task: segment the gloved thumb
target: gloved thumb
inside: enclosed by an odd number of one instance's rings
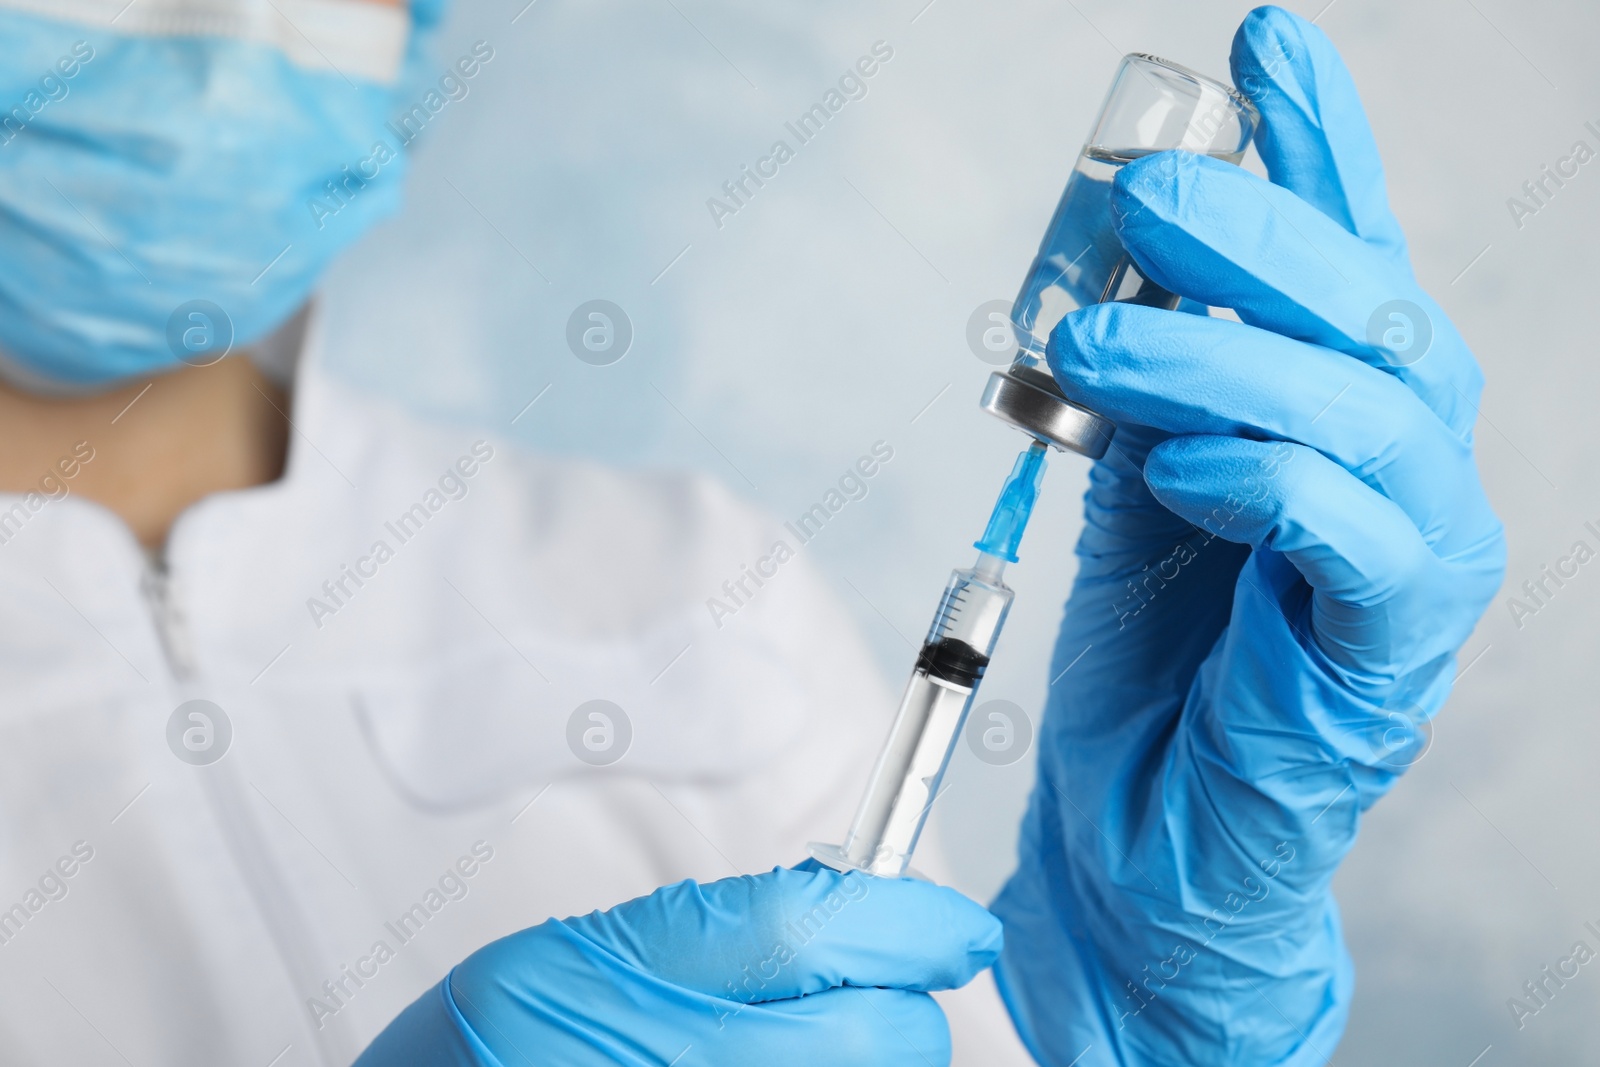
[[[1409,272],[1405,238],[1389,207],[1380,155],[1352,78],[1333,44],[1317,26],[1277,6],[1262,6],[1248,13],[1235,35],[1230,62],[1235,85],[1259,110],[1263,121],[1255,142],[1273,183],[1291,190],[1349,231],[1384,252]]]
[[[685,880],[606,911],[564,921],[564,927],[625,964],[679,986],[715,996],[733,996],[746,1003],[798,997],[841,986],[893,988],[925,992],[962,986],[995,960],[1003,943],[1000,923],[984,908],[953,890],[913,879],[887,879],[827,869],[775,869],[765,874],[730,878],[704,885]]]

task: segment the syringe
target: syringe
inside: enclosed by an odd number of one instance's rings
[[[980,551],[974,567],[953,571],[852,824],[842,845],[812,844],[811,852],[820,862],[839,870],[856,869],[894,878],[905,873],[985,670],[992,655],[1014,595],[1001,579],[1006,562],[1016,562],[1018,546],[1035,502],[1045,465],[1046,444],[1036,440],[1019,456],[995,506],[984,535],[974,546]]]

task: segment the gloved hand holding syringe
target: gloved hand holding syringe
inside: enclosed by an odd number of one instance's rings
[[[1111,445],[1113,424],[1065,397],[1043,359],[1052,329],[1070,310],[1110,300],[1177,310],[1180,298],[1144,277],[1117,238],[1110,209],[1112,177],[1121,165],[1158,151],[1178,149],[1239,163],[1257,127],[1256,109],[1226,85],[1155,57],[1136,54],[1124,57],[1101,112],[1074,169],[1010,315],[1020,351],[1010,367],[991,376],[981,406],[1035,438],[1018,459],[979,542],[977,563],[951,576],[852,825],[842,845],[812,844],[812,855],[830,867],[896,877],[905,874],[1014,596],[1001,579],[1006,562],[1018,562],[1017,550],[1038,493],[1048,446],[1099,459]]]

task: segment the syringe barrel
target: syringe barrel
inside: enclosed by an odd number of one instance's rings
[[[841,850],[845,864],[893,878],[905,872],[948,765],[954,743],[964,725],[978,685],[991,656],[1014,595],[999,578],[998,567],[953,571],[857,813]]]

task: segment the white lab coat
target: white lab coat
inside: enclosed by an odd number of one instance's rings
[[[429,426],[330,380],[309,350],[297,384],[288,472],[279,483],[204,499],[175,523],[162,569],[152,564],[113,514],[74,495],[47,503],[0,495],[0,1063],[277,1066],[346,1064],[405,1005],[480,944],[542,920],[608,906],[685,877],[707,880],[799,860],[808,839],[842,834],[892,710],[892,697],[803,549],[718,629],[705,602],[768,550],[781,529],[702,476],[618,470],[522,453],[506,441],[508,428]],[[1027,1063],[988,979],[947,1000],[960,1063]],[[572,710],[592,698],[614,701],[632,720],[632,746],[616,765],[592,768],[574,757],[565,739]],[[227,754],[209,766],[183,763],[168,745],[167,722],[189,699],[214,701],[232,724]],[[480,442],[464,497],[450,500],[439,480]],[[424,508],[401,533],[392,524],[416,504]],[[938,873],[931,848],[919,863]]]

